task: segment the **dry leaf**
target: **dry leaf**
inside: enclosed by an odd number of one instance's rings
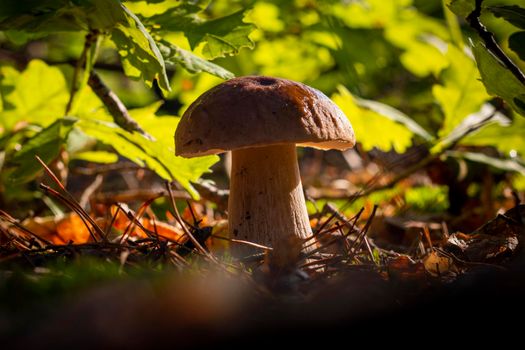
[[[453,274],[455,276],[457,271],[456,267],[455,267],[451,258],[444,255],[436,251],[431,251],[423,260],[423,264],[426,270],[430,274],[435,277],[440,277]]]

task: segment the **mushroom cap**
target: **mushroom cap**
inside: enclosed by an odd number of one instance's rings
[[[334,149],[343,150],[353,147],[355,143],[354,131],[348,119],[340,109],[323,93],[304,84],[284,79],[261,76],[245,76],[229,80],[209,90],[192,103],[183,115],[175,132],[176,156],[191,157],[214,154],[236,149],[289,143],[322,149]]]

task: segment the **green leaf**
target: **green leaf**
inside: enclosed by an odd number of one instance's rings
[[[217,156],[210,156],[188,159],[175,156],[173,135],[178,124],[179,118],[171,117],[158,117],[154,114],[160,105],[157,103],[147,107],[130,111],[131,116],[142,126],[147,133],[153,136],[155,140],[151,140],[136,132],[130,133],[120,128],[114,123],[105,121],[85,119],[79,120],[78,127],[87,134],[105,144],[111,146],[121,155],[141,166],[146,166],[154,171],[161,177],[167,180],[177,180],[193,197],[198,198],[198,193],[191,187],[191,182],[196,182],[204,172],[208,172],[210,167],[219,160]]]
[[[117,0],[79,0],[75,1],[57,0],[46,0],[41,4],[34,6],[22,6],[20,10],[15,10],[15,16],[0,19],[0,30],[16,30],[34,33],[47,33],[63,31],[84,31],[97,30],[103,33],[109,32],[116,45],[123,62],[125,73],[132,78],[143,79],[150,88],[154,80],[158,81],[159,86],[166,95],[170,89],[163,59],[155,42],[139,19],[128,9]],[[8,0],[9,4],[14,0]]]
[[[400,59],[405,68],[418,77],[424,77],[432,74],[436,77],[446,65],[447,62],[442,53],[435,47],[431,45],[422,43],[416,41],[412,41],[411,44],[405,47],[406,51],[401,54]]]
[[[439,132],[439,136],[444,136],[451,132],[463,119],[469,115],[477,112],[486,101],[490,98],[480,80],[479,73],[474,61],[462,51],[453,45],[449,45],[447,54],[450,64],[441,74],[442,85],[433,85],[432,90],[434,97],[441,107],[444,114],[444,120],[443,125]]]
[[[300,40],[295,36],[287,35],[270,41],[261,41],[255,49],[252,56],[254,62],[260,66],[259,73],[263,75],[276,76],[298,81],[307,81],[321,76],[323,71],[327,70],[334,65],[334,60],[329,49],[320,46],[310,41]]]
[[[86,24],[79,19],[82,15],[82,9],[71,2],[60,0],[45,0],[41,1],[35,0],[22,1],[14,0],[3,0],[0,4],[0,30],[13,30],[32,33],[39,33],[39,35],[44,35],[52,32],[86,30]]]
[[[486,48],[483,43],[478,43],[474,45],[473,50],[481,76],[483,82],[489,94],[500,97],[506,101],[515,111],[525,117],[525,86],[490,52]]]
[[[49,163],[58,156],[61,148],[77,119],[67,118],[61,118],[53,123],[30,139],[15,155],[10,162],[17,165],[16,169],[10,174],[9,179],[12,184],[20,184],[33,180],[42,169],[41,165],[37,161],[35,157],[38,155],[45,163]]]
[[[167,76],[163,58],[154,40],[137,17],[130,11],[122,5],[126,18],[126,22],[117,24],[111,32],[111,37],[116,45],[123,64],[126,75],[136,79],[140,78],[144,80],[147,86],[151,87],[156,79],[160,88],[166,94],[170,91],[169,82]]]
[[[447,4],[448,6],[451,10],[453,12],[457,15],[463,18],[466,18],[469,14],[473,12],[475,8],[475,0],[447,0]]]
[[[254,44],[248,35],[256,28],[253,24],[243,22],[244,14],[244,9],[227,16],[207,21],[204,21],[193,14],[201,9],[196,6],[192,7],[187,7],[176,8],[168,13],[157,16],[152,16],[150,19],[152,23],[158,23],[163,30],[181,32],[187,37],[192,49],[195,49],[200,43],[204,44],[203,53],[210,59],[238,53],[242,47],[253,48]]]
[[[230,79],[234,77],[234,74],[218,65],[201,58],[189,51],[183,49],[164,40],[160,43],[159,47],[164,58],[166,65],[173,65],[178,64],[191,73],[195,73],[206,72],[221,78],[224,79]]]
[[[4,18],[0,18],[0,30],[16,30],[24,32],[44,34],[56,32],[71,31],[81,31],[98,30],[104,32],[110,30],[118,23],[126,23],[126,15],[119,0],[78,0],[74,1],[60,0],[29,1],[33,5],[28,5],[26,1],[22,1],[25,5],[19,6],[21,1],[13,0],[4,0],[9,8],[20,7]]]
[[[86,152],[81,152],[73,154],[71,158],[77,160],[82,160],[96,163],[109,164],[114,163],[118,161],[118,155],[114,153],[110,152],[102,151],[84,151]]]
[[[423,77],[432,74],[436,76],[446,67],[448,62],[444,54],[440,51],[439,46],[446,46],[440,37],[447,37],[448,34],[445,28],[441,24],[420,15],[418,16],[414,15],[409,21],[400,21],[386,27],[385,30],[385,36],[391,43],[404,50],[400,57],[401,62],[405,68],[418,77]]]
[[[62,73],[58,68],[49,66],[40,60],[32,60],[24,71],[20,74],[14,73],[12,68],[6,67],[0,68],[0,82],[4,107],[0,120],[0,124],[9,130],[19,121],[25,121],[43,126],[47,126],[64,115],[66,105],[69,97],[69,93],[66,82]]]
[[[469,152],[451,151],[447,151],[446,155],[457,158],[464,159],[475,162],[486,164],[494,168],[505,171],[512,171],[520,173],[525,175],[525,166],[516,159],[504,159],[492,157],[481,153]]]
[[[443,150],[448,149],[456,143],[467,144],[464,138],[468,139],[472,135],[478,133],[485,128],[488,127],[494,123],[505,123],[509,120],[505,116],[496,110],[495,107],[488,103],[485,103],[480,109],[480,110],[467,116],[452,130],[434,144],[430,150],[431,154],[440,154]]]
[[[509,5],[507,6],[492,6],[487,8],[497,17],[502,18],[517,27],[521,29],[525,29],[525,9],[521,7],[514,5]]]
[[[461,145],[488,146],[494,146],[501,152],[508,155],[516,153],[522,157],[525,156],[525,139],[523,136],[525,133],[525,118],[515,118],[512,121],[507,118],[497,117],[494,122],[486,126],[480,130],[468,136],[461,141]]]
[[[340,86],[337,93],[332,96],[332,100],[339,106],[349,119],[355,131],[357,139],[362,145],[364,150],[367,151],[376,147],[384,151],[389,151],[392,149],[399,153],[403,153],[412,143],[413,132],[404,124],[400,123],[396,120],[391,119],[392,113],[383,109],[381,113],[373,109],[360,106],[355,97],[345,88]],[[371,101],[367,101],[369,106]],[[376,104],[374,109],[378,109]]]
[[[448,186],[439,186],[433,185],[429,186],[413,187],[409,187],[404,190],[404,198],[407,206],[413,210],[428,212],[443,213],[449,207]]]
[[[509,48],[515,52],[521,59],[525,61],[525,31],[519,31],[521,32],[516,32],[511,35],[508,40]]]
[[[432,140],[434,138],[427,131],[416,122],[405,114],[398,110],[388,105],[375,101],[362,99],[354,96],[354,100],[357,105],[362,108],[368,109],[388,118],[393,121],[404,125],[405,126],[416,135],[417,135],[428,141]]]

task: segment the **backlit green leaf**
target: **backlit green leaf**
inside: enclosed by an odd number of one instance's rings
[[[432,92],[436,100],[439,104],[443,112],[445,118],[442,127],[439,132],[440,137],[446,135],[452,131],[463,119],[469,115],[477,112],[486,101],[490,98],[481,82],[478,70],[474,61],[462,51],[453,45],[449,45],[447,55],[450,63],[448,67],[442,72],[441,77],[442,84],[433,86]]]
[[[515,111],[525,117],[525,86],[494,56],[486,48],[483,43],[478,43],[473,46],[473,51],[478,65],[482,80],[489,94],[503,98]]]
[[[260,67],[260,74],[265,75],[276,76],[300,81],[304,81],[308,79],[314,79],[319,76],[321,72],[334,64],[333,59],[328,49],[317,45],[311,42],[299,40],[295,37],[291,36],[287,36],[271,41],[264,41],[258,44],[253,54],[253,59]]]
[[[21,184],[33,180],[40,171],[42,171],[42,167],[34,156],[39,156],[45,163],[49,163],[57,157],[62,146],[76,121],[75,119],[67,118],[60,118],[30,139],[15,155],[10,161],[18,167],[10,174],[9,179],[13,184]]]
[[[475,0],[447,0],[447,4],[452,11],[453,12],[457,15],[463,18],[466,18],[475,8]]]
[[[151,17],[150,20],[160,24],[161,28],[166,31],[184,32],[184,35],[188,38],[191,48],[194,49],[200,44],[204,45],[202,49],[204,54],[211,59],[238,53],[242,47],[253,48],[254,44],[249,35],[256,27],[252,24],[243,22],[244,14],[243,9],[227,16],[207,21],[205,21],[193,15],[196,11],[201,10],[196,6],[193,7],[188,7],[176,8],[167,14]]]
[[[84,151],[86,152],[81,152],[73,154],[71,158],[73,159],[80,160],[97,163],[108,164],[114,163],[118,161],[118,155],[114,153],[110,152],[102,151]]]
[[[148,86],[151,87],[155,79],[166,95],[170,89],[163,58],[154,40],[137,17],[130,11],[127,8],[123,7],[126,17],[126,22],[117,24],[111,33],[111,38],[115,43],[122,61],[125,72],[129,77],[143,79]]]
[[[167,65],[172,65],[179,64],[191,73],[195,73],[206,72],[221,78],[224,79],[230,79],[234,77],[233,73],[225,69],[220,66],[201,58],[189,51],[183,49],[164,40],[159,47]]]
[[[430,141],[433,137],[423,128],[412,119],[400,111],[388,105],[375,101],[358,98],[354,96],[354,100],[357,105],[362,108],[368,109],[386,117],[391,120],[404,125],[416,135],[417,135],[428,141]]]
[[[6,67],[1,68],[0,73],[0,84],[2,87],[2,97],[5,111],[1,112],[0,124],[9,130],[19,121],[25,121],[44,126],[48,125],[64,115],[66,103],[68,102],[69,92],[63,74],[58,68],[49,66],[42,61],[33,59],[22,73],[14,73],[12,68]]]
[[[203,173],[208,172],[210,167],[218,160],[218,156],[210,156],[188,159],[174,156],[174,142],[173,135],[178,124],[179,118],[169,116],[165,117],[158,117],[154,114],[160,104],[154,104],[145,108],[130,111],[131,116],[142,126],[147,133],[153,136],[154,140],[149,139],[140,134],[127,132],[111,122],[96,120],[83,119],[78,122],[78,127],[87,134],[105,144],[113,147],[117,152],[140,166],[146,166],[154,171],[161,177],[167,180],[176,180],[193,196],[197,198],[199,194],[191,187],[191,182],[197,181]]]
[[[436,77],[447,65],[448,61],[438,46],[446,46],[442,38],[448,37],[448,34],[443,26],[438,22],[422,16],[423,15],[413,15],[409,21],[401,21],[393,23],[385,28],[385,36],[391,43],[404,50],[400,57],[401,62],[405,68],[417,76],[422,77],[432,74]]]
[[[391,113],[380,114],[375,110],[360,106],[354,96],[344,87],[339,87],[339,92],[332,96],[332,100],[339,106],[349,119],[355,131],[357,140],[362,144],[364,150],[370,150],[376,147],[384,151],[389,151],[393,149],[399,153],[404,152],[412,143],[413,132],[405,125],[390,119]]]
[[[516,159],[502,159],[489,156],[481,153],[452,151],[449,151],[445,154],[457,158],[464,159],[475,162],[486,164],[494,168],[505,171],[513,171],[525,175],[525,166]]]
[[[466,137],[461,143],[465,145],[487,146],[488,145],[496,147],[501,152],[507,155],[514,153],[522,157],[525,156],[525,139],[523,136],[525,133],[525,118],[515,118],[512,120],[502,118],[498,118],[494,122],[473,134]]]

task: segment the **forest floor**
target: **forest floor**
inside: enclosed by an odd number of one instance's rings
[[[230,240],[225,233],[225,192],[206,184],[200,185],[201,201],[187,201],[181,192],[146,179],[153,187],[149,194],[128,188],[116,196],[114,183],[92,189],[81,182],[79,194],[72,185],[65,188],[49,169],[41,187],[47,195],[71,210],[60,216],[29,216],[24,220],[17,220],[4,210],[0,214],[0,338],[4,344],[15,347],[140,348],[172,343],[180,347],[196,348],[212,346],[245,347],[246,338],[257,338],[259,345],[272,345],[284,335],[298,344],[310,344],[310,333],[325,341],[339,341],[370,332],[404,334],[409,339],[419,332],[430,337],[469,327],[490,327],[494,335],[516,326],[509,314],[520,315],[523,310],[525,259],[522,247],[525,234],[525,205],[519,204],[518,196],[499,199],[499,212],[486,221],[487,213],[456,216],[440,211],[416,212],[399,204],[408,197],[390,193],[382,201],[348,195],[348,185],[342,181],[365,182],[370,170],[350,174],[337,171],[328,182],[311,174],[319,174],[319,169],[306,161],[302,164],[314,235],[310,242],[312,249],[301,252],[301,243],[292,241],[281,251],[264,249],[259,253],[239,260],[229,256],[228,246],[247,243]],[[400,188],[411,188],[421,180],[421,174],[415,174],[402,183]],[[477,222],[477,228],[465,232],[457,227],[472,227]],[[142,176],[140,170],[132,169],[132,177]],[[321,172],[330,174],[330,167]]]

